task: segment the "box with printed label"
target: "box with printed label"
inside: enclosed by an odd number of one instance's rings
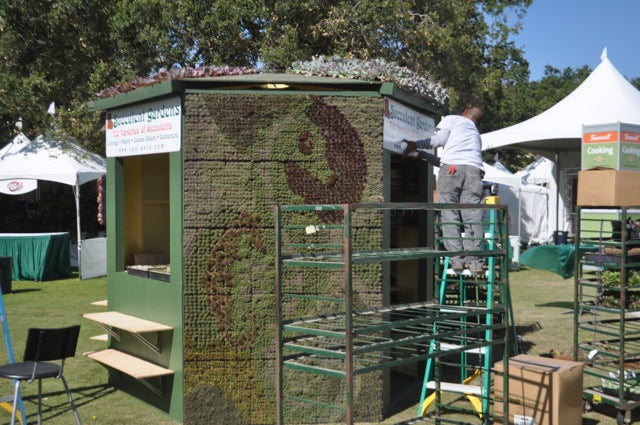
[[[618,123],[595,125],[583,125],[582,142],[581,170],[587,170],[597,168],[608,168],[620,170],[627,170],[640,171],[640,125]]]
[[[528,425],[551,424],[550,414],[550,410],[539,409],[536,407],[524,406],[511,402],[509,405],[509,425]],[[504,407],[502,401],[496,401],[494,408],[494,413],[496,417],[500,417],[504,416]],[[496,421],[495,424],[502,424],[502,421]]]
[[[509,407],[509,424],[516,425],[528,424],[539,425],[580,425],[582,421],[582,401],[583,363],[522,354],[509,359],[508,393]],[[504,388],[503,376],[504,372],[503,363],[499,362],[494,365],[495,373],[495,400],[494,411],[498,417],[503,410]]]
[[[612,207],[619,206],[633,206],[640,205],[640,172],[608,169],[581,170],[578,175],[577,205],[584,206]]]

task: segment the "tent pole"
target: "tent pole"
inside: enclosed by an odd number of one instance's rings
[[[522,243],[521,242],[521,225],[522,219],[521,215],[522,207],[522,190],[520,185],[518,188],[518,213],[517,217],[518,221],[517,226],[518,244]]]
[[[79,200],[80,196],[80,187],[78,179],[76,179],[76,183],[74,187],[75,202],[76,206],[77,228],[77,248],[78,252],[77,259],[78,263],[79,279],[82,280],[81,256],[81,237],[80,208],[80,204]]]
[[[559,152],[555,150],[555,157],[556,191],[556,222],[555,224],[556,232],[559,232],[558,225],[559,227],[559,213],[560,211],[559,206],[559,202],[560,194],[559,196],[560,188],[560,184],[559,177],[560,179],[559,164]]]

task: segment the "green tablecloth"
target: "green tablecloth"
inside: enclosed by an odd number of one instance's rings
[[[565,279],[570,278],[573,274],[575,254],[575,246],[572,244],[566,244],[562,245],[542,245],[529,248],[519,256],[519,261],[522,265],[537,269],[546,270],[557,274],[561,276]]]
[[[575,264],[575,244],[562,244],[560,245],[541,245],[530,248],[525,251],[519,257],[519,261],[522,265],[537,269],[547,270],[557,274],[566,279],[573,276]],[[588,244],[580,244],[578,256],[581,257],[587,252],[593,251],[597,249],[596,245]]]
[[[0,257],[13,257],[12,280],[28,280],[41,281],[67,277],[71,275],[70,260],[70,237],[68,231],[58,233],[32,233],[18,234],[0,233]]]

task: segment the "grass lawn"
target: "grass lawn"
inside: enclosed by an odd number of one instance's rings
[[[108,385],[108,371],[96,362],[83,356],[84,352],[97,350],[105,347],[105,343],[91,340],[91,336],[105,333],[95,323],[81,318],[84,313],[104,310],[104,307],[92,306],[91,302],[106,298],[106,282],[104,278],[81,280],[75,278],[45,282],[19,281],[13,283],[12,293],[3,296],[16,361],[21,361],[28,327],[59,327],[81,323],[81,328],[76,357],[68,360],[65,366],[65,376],[71,388],[81,419],[85,425],[100,424],[155,425],[176,424],[166,414]],[[43,380],[43,423],[53,425],[76,424],[61,381],[53,379]],[[37,423],[37,382],[22,384],[22,393],[26,415],[29,423]],[[13,395],[12,381],[1,379],[0,384],[0,396]],[[10,413],[0,408],[0,424],[10,424]],[[0,349],[0,362],[5,363],[8,357],[3,340]]]
[[[70,385],[83,423],[87,425],[102,424],[168,425],[175,424],[167,415],[108,385],[106,369],[81,354],[102,348],[106,343],[90,340],[90,336],[104,333],[95,323],[82,319],[82,313],[102,311],[105,307],[92,306],[91,302],[106,298],[106,283],[104,278],[91,279],[81,281],[76,278],[45,282],[18,281],[13,283],[13,292],[3,296],[16,360],[21,360],[28,327],[46,327],[65,326],[78,323],[82,325],[76,357],[67,361],[65,375]],[[523,270],[510,274],[514,312],[518,334],[522,337],[522,350],[535,355],[552,353],[568,356],[572,355],[573,327],[573,279],[564,279],[550,272],[535,270]],[[61,382],[50,379],[43,381],[43,415],[45,424],[58,425],[67,425],[75,423]],[[596,406],[592,412],[583,415],[583,425],[616,425],[615,409],[605,406]],[[22,395],[25,401],[25,410],[30,423],[35,423],[37,408],[37,383],[23,385]],[[417,410],[417,404],[382,422],[388,424],[411,419]],[[12,383],[7,380],[0,380],[0,396],[12,395]],[[10,414],[0,408],[0,424],[9,424]],[[8,359],[3,345],[0,351],[0,361],[4,363]],[[640,416],[634,414],[634,421],[640,421]]]
[[[572,356],[573,351],[573,306],[574,278],[566,279],[550,272],[531,269],[524,269],[520,271],[510,273],[510,281],[514,316],[518,335],[522,338],[521,349],[524,353],[535,355],[547,355],[551,353],[562,356]],[[616,410],[609,406],[598,405],[590,412],[583,414],[583,425],[616,425]],[[417,404],[383,421],[384,425],[410,420],[417,410]],[[467,417],[467,421],[471,423],[481,423],[478,418]],[[634,422],[640,422],[640,415],[634,413],[633,418]]]

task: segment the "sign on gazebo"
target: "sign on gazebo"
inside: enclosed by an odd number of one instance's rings
[[[180,96],[108,111],[106,117],[106,157],[116,157],[162,153],[179,151],[181,144],[181,121],[182,113]]]

